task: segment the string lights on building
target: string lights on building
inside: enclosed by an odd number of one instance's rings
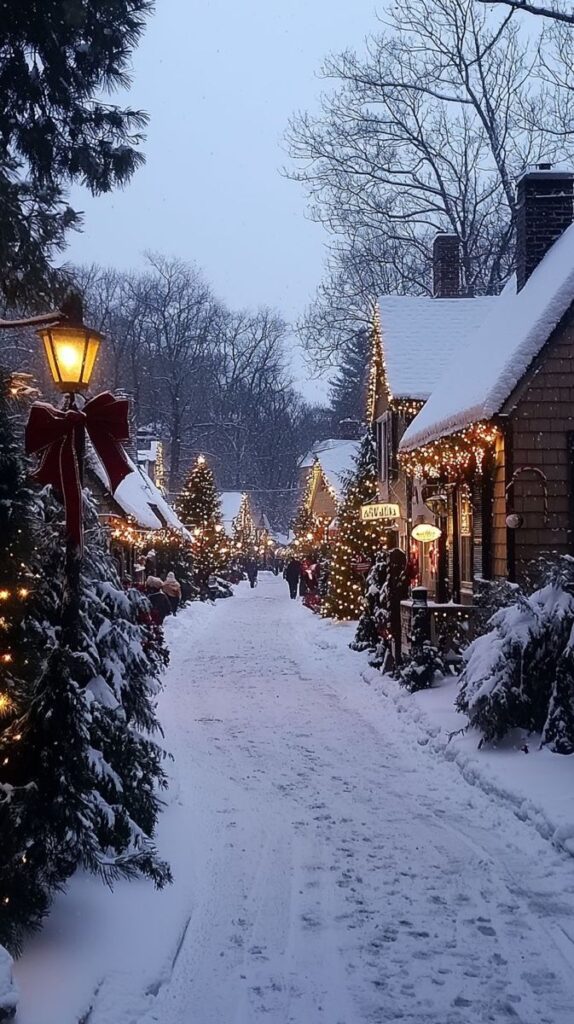
[[[443,437],[411,451],[399,453],[401,466],[407,474],[424,478],[459,477],[474,469],[481,472],[486,455],[492,450],[501,431],[490,422],[477,422],[459,432]]]

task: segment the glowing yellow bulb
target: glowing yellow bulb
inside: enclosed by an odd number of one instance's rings
[[[9,697],[6,693],[0,693],[0,716],[6,715],[11,709],[12,703]]]
[[[9,590],[5,589],[1,589],[0,592],[0,600],[6,600],[9,598],[10,594]]]

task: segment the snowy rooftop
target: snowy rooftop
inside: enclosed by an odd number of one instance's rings
[[[382,340],[388,385],[393,398],[428,398],[468,332],[483,322],[496,301],[494,297],[460,298],[455,299],[386,295],[378,299]]]
[[[222,521],[227,535],[232,537],[233,531],[233,522],[239,513],[242,497],[242,491],[225,491],[220,493]]]
[[[342,494],[342,488],[347,474],[355,469],[355,459],[359,450],[359,441],[353,440],[329,439],[315,443],[310,451],[299,464],[302,469],[311,468],[317,457],[326,478],[339,499]]]
[[[517,293],[515,279],[510,282],[495,303],[484,323],[469,335],[464,345],[444,374],[427,403],[411,424],[402,439],[401,448],[410,450],[481,420],[486,420],[502,410],[504,404],[574,300],[574,224],[564,232],[531,275],[522,290]]]
[[[150,440],[145,443],[145,448],[143,445],[138,448],[137,457],[138,455],[138,462],[142,463],[147,461],[154,462],[157,460],[158,440]]]
[[[161,529],[168,526],[190,536],[173,509],[146,473],[136,466],[132,459],[126,454],[127,459],[133,471],[121,482],[113,495],[114,500],[126,514],[132,517],[140,527],[151,529]],[[90,468],[105,487],[109,490],[109,483],[106,472],[92,448],[88,456]]]

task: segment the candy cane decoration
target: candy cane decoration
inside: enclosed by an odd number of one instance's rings
[[[547,478],[545,474],[539,467],[533,466],[521,466],[513,474],[512,478],[506,488],[506,497],[508,501],[509,492],[513,486],[518,476],[525,472],[534,472],[542,480],[543,488],[544,510],[544,525],[549,525],[550,518],[549,515],[549,508]]]

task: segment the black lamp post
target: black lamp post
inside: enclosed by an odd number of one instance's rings
[[[103,335],[84,324],[81,296],[73,292],[67,297],[59,311],[15,320],[0,320],[0,329],[13,329],[27,327],[35,327],[42,341],[50,373],[55,386],[65,395],[64,412],[77,409],[76,396],[88,389]],[[73,645],[79,622],[81,550],[76,540],[68,538],[66,548],[65,573],[65,587],[62,611],[62,642]],[[73,431],[74,458],[76,462],[80,488],[83,481],[84,449],[84,430],[79,428]]]

